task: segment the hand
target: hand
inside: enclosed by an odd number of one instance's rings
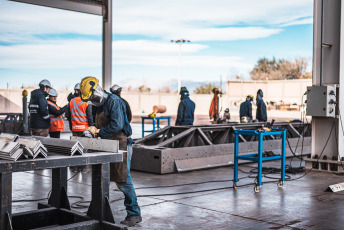
[[[88,131],[95,137],[96,137],[100,130],[101,129],[97,129],[95,126],[91,126],[87,128],[86,131]]]

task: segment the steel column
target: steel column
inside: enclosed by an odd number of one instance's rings
[[[108,90],[112,85],[112,0],[104,0],[103,3],[105,12],[103,16],[103,34],[102,53],[102,83],[103,89]]]

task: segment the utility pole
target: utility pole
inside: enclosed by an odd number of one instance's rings
[[[179,46],[179,60],[178,77],[178,94],[180,93],[181,83],[181,64],[182,50],[181,48],[183,43],[188,42],[189,44],[190,40],[180,39],[177,40],[171,40],[171,42],[177,43]]]

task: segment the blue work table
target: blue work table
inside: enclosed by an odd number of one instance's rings
[[[285,180],[285,164],[286,142],[286,129],[273,129],[269,132],[260,132],[253,130],[234,130],[235,139],[234,152],[234,175],[233,188],[236,189],[237,185],[236,183],[239,181],[238,176],[238,159],[251,161],[258,162],[258,173],[257,177],[255,181],[256,185],[254,188],[254,192],[259,192],[262,184],[262,165],[263,161],[267,161],[272,160],[281,159],[281,177],[278,183],[278,187],[282,187]],[[263,137],[272,135],[277,136],[281,135],[282,147],[281,155],[272,156],[268,156],[264,157],[263,154]],[[252,154],[239,155],[239,135],[256,136],[258,137],[258,153]]]
[[[168,120],[168,126],[170,126],[170,122],[171,116],[167,116],[157,117],[154,118],[147,116],[143,117],[141,117],[142,121],[142,137],[144,137],[144,133],[146,132],[150,132],[152,133],[156,131],[156,129],[160,128],[160,120]],[[152,120],[153,124],[153,129],[151,130],[145,130],[144,125],[145,125],[145,121],[146,119],[148,120]]]

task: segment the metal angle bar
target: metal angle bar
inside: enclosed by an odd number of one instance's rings
[[[227,129],[227,130],[222,137],[219,144],[224,144],[229,135],[230,131],[230,129]]]
[[[167,129],[163,134],[158,143],[159,144],[163,142],[168,135],[169,131],[169,129]]]
[[[151,140],[159,136],[165,132],[165,131],[170,129],[171,127],[169,126],[168,126],[164,127],[164,128],[153,133],[149,135],[139,139],[134,142],[137,144],[144,142],[148,140]]]
[[[197,128],[197,132],[198,131],[200,135],[208,145],[213,145],[213,144],[207,137],[200,128]]]
[[[119,149],[119,141],[117,140],[96,139],[94,138],[80,137],[72,136],[69,138],[74,141],[78,141],[79,143],[79,145],[74,146],[79,149],[77,150],[81,150],[84,148],[89,150],[102,151],[114,152],[117,153]]]
[[[192,139],[195,133],[195,131],[191,133],[187,138],[184,143],[183,147],[187,147]]]
[[[91,14],[96,15],[103,16],[103,5],[96,4],[83,2],[80,2],[65,0],[17,0],[9,0],[12,1],[24,3],[42,6],[60,9]]]
[[[290,123],[287,128],[288,131],[293,135],[295,135],[292,137],[300,137],[301,135]]]
[[[158,147],[162,147],[170,144],[176,141],[177,140],[178,140],[187,135],[195,130],[195,128],[191,128],[187,130],[178,134],[171,138],[157,145]]]

